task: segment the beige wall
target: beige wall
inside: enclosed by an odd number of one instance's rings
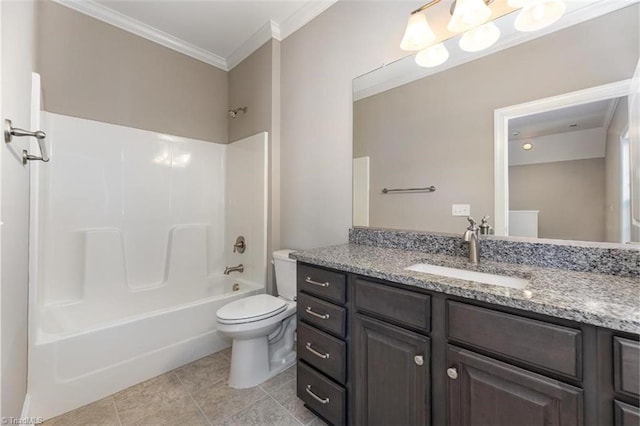
[[[621,146],[620,140],[624,133],[628,127],[628,103],[627,98],[621,98],[619,101],[607,131],[606,142],[605,185],[606,229],[605,231],[606,237],[605,241],[612,242],[622,242],[623,231],[622,222],[622,179]]]
[[[410,8],[399,7],[395,1],[361,2],[339,1],[282,42],[282,142],[281,189],[282,247],[307,248],[346,242],[351,222],[352,112],[352,78],[405,55],[398,47]]]
[[[269,198],[267,244],[267,255],[270,260],[272,251],[280,248],[279,182],[280,152],[279,114],[280,110],[280,42],[273,40],[266,43],[235,67],[229,73],[229,108],[247,107],[247,113],[238,115],[236,119],[229,119],[229,138],[230,142],[250,136],[263,131],[267,131],[269,135]],[[272,265],[268,261],[267,289],[270,293],[274,292],[273,287],[274,273]]]
[[[509,201],[511,210],[539,210],[538,225],[539,238],[547,238],[592,241],[605,241],[605,158],[588,159],[535,164],[509,167]]]
[[[493,117],[495,109],[628,78],[633,74],[640,46],[633,30],[637,33],[638,17],[626,9],[549,35],[359,101],[354,104],[354,157],[371,156],[370,226],[436,231],[459,232],[466,227],[466,219],[451,216],[451,204],[458,203],[470,204],[472,216],[494,215]],[[437,191],[433,193],[384,195],[380,192],[383,187],[412,187],[436,185]]]
[[[44,110],[62,114],[214,142],[227,143],[228,80],[226,72],[194,59],[50,1],[38,1],[37,71],[42,76]]]

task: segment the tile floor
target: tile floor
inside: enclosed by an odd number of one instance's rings
[[[238,390],[228,387],[227,383],[230,361],[230,348],[131,387],[106,398],[44,422],[47,426],[132,425],[177,425],[181,426],[196,425],[225,425],[252,426],[256,425],[283,426],[296,425],[320,426],[325,424],[304,407],[302,401],[296,397],[296,367],[292,367],[259,386],[250,389]]]

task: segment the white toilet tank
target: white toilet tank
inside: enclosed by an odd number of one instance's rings
[[[273,257],[275,268],[276,279],[278,294],[281,297],[293,301],[296,295],[296,261],[288,257],[289,254],[295,250],[279,250],[273,252]]]

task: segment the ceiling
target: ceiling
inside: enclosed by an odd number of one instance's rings
[[[568,132],[598,128],[608,128],[609,124],[618,101],[618,99],[607,99],[545,112],[526,116],[509,120],[509,140],[524,140],[544,136]]]
[[[63,5],[168,47],[225,70],[231,69],[267,41],[272,38],[282,40],[303,26],[338,0],[286,0],[282,1],[260,0],[53,0]]]

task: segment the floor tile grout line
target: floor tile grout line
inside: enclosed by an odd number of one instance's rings
[[[278,401],[272,396],[268,394],[267,396],[269,397],[278,404],[281,408],[285,410],[285,412],[291,416],[295,421],[304,426],[305,424],[300,421],[294,414],[285,407]]]
[[[172,373],[177,379],[181,384],[185,391],[189,397],[194,403],[207,422],[210,426],[213,426],[213,424],[206,414],[204,412],[193,396],[191,392],[181,379],[178,374],[173,371]],[[222,381],[223,379],[219,380]],[[220,382],[218,381],[219,382],[214,382],[216,383]]]
[[[116,413],[116,417],[120,426],[123,426],[117,406],[113,394],[108,397],[112,400],[111,401],[113,406]]]
[[[295,381],[295,378],[293,378],[289,380],[272,389],[271,391],[265,389],[261,387],[266,393],[270,395],[283,388],[284,386],[289,384],[290,382]]]
[[[254,400],[250,403],[244,406],[236,412],[222,419],[224,421],[225,421],[231,418],[245,410],[254,404],[266,398],[271,396],[265,392],[263,389],[259,389],[265,394],[262,395],[258,398]]]

